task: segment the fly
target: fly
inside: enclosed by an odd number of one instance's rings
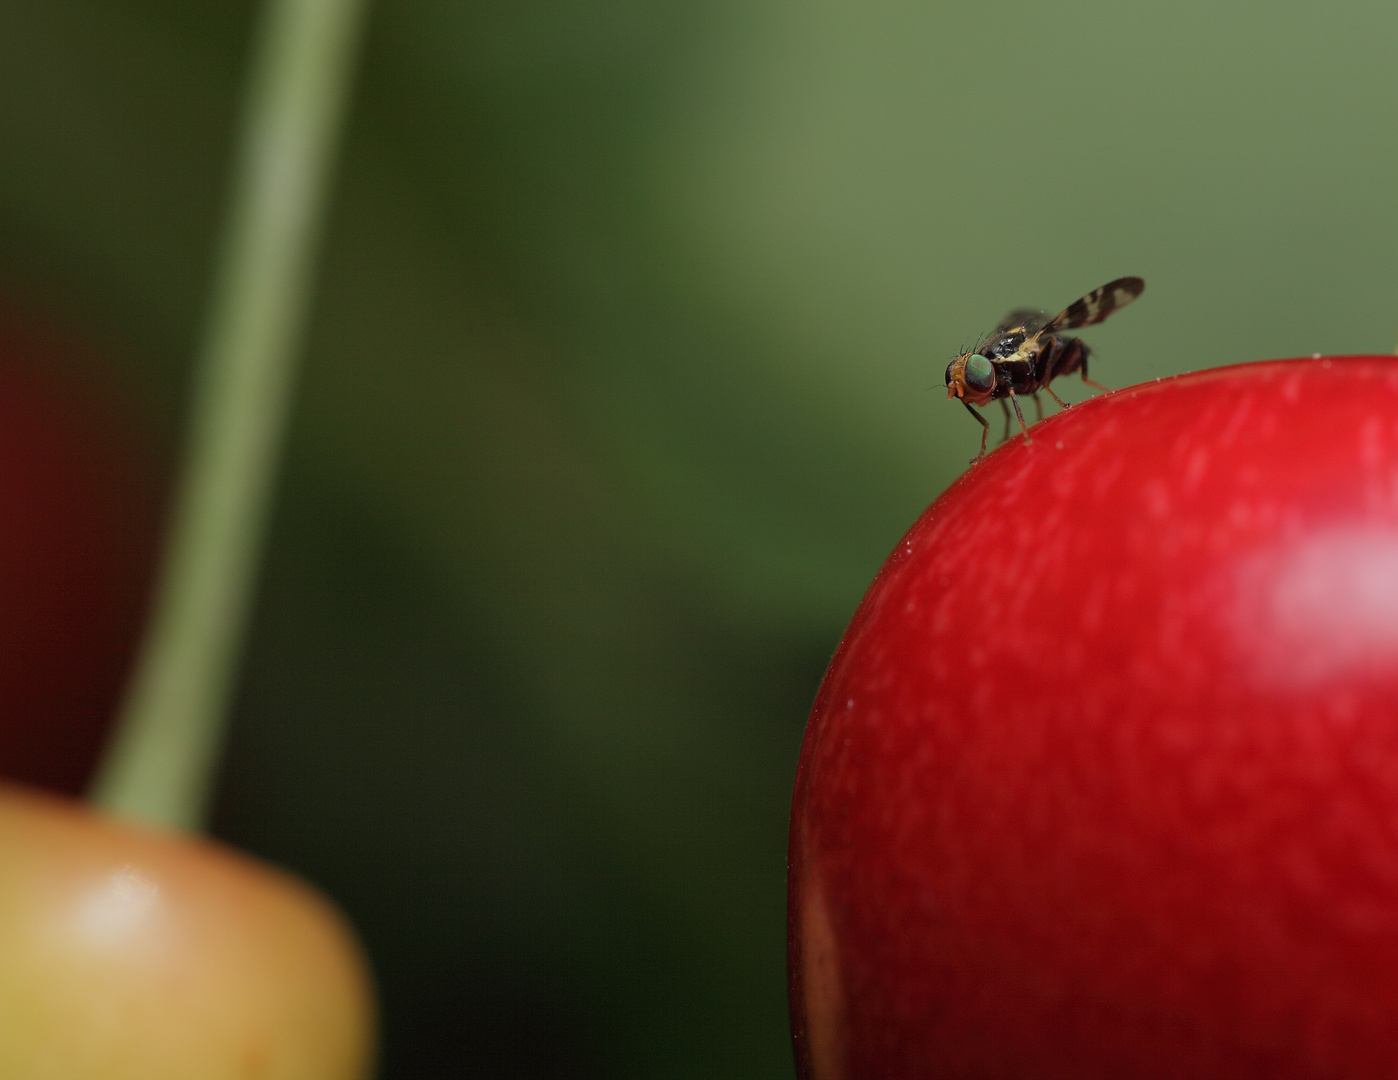
[[[1048,385],[1056,377],[1079,371],[1084,382],[1101,390],[1108,389],[1088,377],[1088,348],[1079,339],[1060,332],[1096,324],[1143,293],[1144,281],[1137,277],[1121,277],[1083,296],[1046,322],[1041,313],[1022,309],[1011,312],[975,350],[955,357],[945,372],[949,398],[957,397],[983,428],[980,451],[974,462],[985,457],[989,422],[975,407],[1000,399],[1008,434],[1009,410],[1004,402],[1007,397],[1028,440],[1028,431],[1017,398],[1029,394],[1039,406],[1038,391],[1045,390],[1063,409],[1068,407]]]

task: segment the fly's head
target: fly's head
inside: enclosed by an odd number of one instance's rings
[[[979,352],[961,354],[948,365],[945,378],[949,398],[955,397],[971,405],[981,405],[993,399],[996,386],[996,372],[991,360]]]

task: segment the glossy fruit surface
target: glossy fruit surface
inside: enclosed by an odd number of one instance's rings
[[[131,1080],[364,1080],[372,1066],[373,1006],[364,959],[346,923],[319,895],[289,877],[205,840],[157,834],[102,821],[74,805],[0,785],[0,1077]]]
[[[793,1026],[801,1072],[813,1080],[931,1077],[1362,1077],[1398,1075],[1398,358],[1358,357],[1274,362],[1203,372],[1116,392],[1052,417],[970,469],[922,515],[876,577],[831,664],[806,731],[791,829],[790,925]]]

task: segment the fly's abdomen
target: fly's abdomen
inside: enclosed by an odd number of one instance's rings
[[[1080,371],[1084,366],[1089,350],[1078,338],[1068,337],[1055,337],[1043,354],[1042,381],[1045,384],[1060,376]]]

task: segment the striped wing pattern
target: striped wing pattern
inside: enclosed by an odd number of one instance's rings
[[[1089,293],[1069,306],[1057,315],[1042,328],[1044,333],[1092,325],[1101,322],[1116,310],[1137,298],[1144,291],[1144,281],[1138,277],[1121,277]]]

